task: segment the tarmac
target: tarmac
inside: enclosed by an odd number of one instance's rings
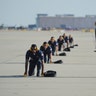
[[[90,32],[70,31],[44,31],[17,31],[13,30],[13,31],[0,30],[0,96],[96,96],[96,52],[94,52],[95,48],[95,41],[94,32]],[[52,57],[53,61],[61,59],[63,62],[63,64],[45,64],[45,71],[49,70],[53,70],[57,72],[57,76],[55,77],[35,77],[37,76],[29,77],[25,77],[23,76],[24,72],[24,67],[25,57],[26,51],[30,48],[31,44],[36,43],[38,47],[39,48],[42,44],[44,41],[48,41],[53,35],[56,39],[61,35],[63,35],[63,33],[67,33],[65,34],[67,35],[71,34],[74,38],[74,43],[80,45],[73,48],[72,47],[70,52],[66,52],[67,56],[54,56]]]

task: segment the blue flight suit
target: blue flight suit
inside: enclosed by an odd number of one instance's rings
[[[61,47],[64,43],[64,40],[57,39],[58,45],[58,51],[61,51]]]
[[[29,66],[29,76],[32,76],[34,74],[34,70],[37,65],[37,76],[41,75],[40,74],[40,70],[42,65],[43,58],[44,60],[44,56],[42,52],[42,51],[39,50],[35,53],[34,53],[30,50],[29,49],[26,53],[26,59],[29,60],[30,65]]]
[[[71,38],[73,37],[69,38],[69,43],[72,43],[73,42],[73,38]]]
[[[48,44],[51,46],[52,50],[52,54],[53,56],[56,50],[56,47],[58,44],[56,41],[52,42],[53,41],[48,41]]]
[[[45,62],[49,63],[50,57],[51,52],[52,54],[52,49],[49,45],[46,49],[42,46],[41,45],[40,50],[43,52],[44,56],[44,63],[47,63]]]

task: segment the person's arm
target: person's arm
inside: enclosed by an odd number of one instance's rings
[[[69,46],[69,39],[70,38],[66,37],[67,43],[66,41],[67,45],[67,49]]]
[[[41,75],[44,75],[44,61],[42,59],[42,66]]]
[[[50,63],[52,63],[52,53],[50,53]]]
[[[48,56],[49,54],[49,58],[50,62],[48,63],[52,63],[52,48],[50,46],[48,47],[49,51],[48,54],[49,52]]]
[[[28,50],[25,57],[25,69],[24,76],[27,76],[27,72],[28,66],[29,57]]]
[[[42,46],[40,46],[40,50],[42,51]]]
[[[24,76],[27,76],[27,72],[28,66],[28,59],[26,59],[25,62],[25,71]]]
[[[42,51],[40,51],[40,55],[42,67],[41,65],[42,69],[41,70],[41,74],[43,77],[44,73],[44,55]]]
[[[56,41],[56,48],[55,46],[56,50],[56,55],[59,55],[57,54],[58,50],[58,43]]]
[[[72,45],[74,45],[74,40],[72,36]]]

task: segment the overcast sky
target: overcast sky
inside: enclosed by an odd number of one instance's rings
[[[0,25],[2,24],[9,25],[7,26],[11,25],[15,25],[19,26],[20,25],[27,26],[28,24],[32,24],[36,23],[36,18],[38,13],[45,13],[49,15],[50,16],[55,16],[57,14],[73,14],[77,17],[78,16],[83,16],[83,17],[88,14],[89,15],[96,15],[96,0],[0,0]]]

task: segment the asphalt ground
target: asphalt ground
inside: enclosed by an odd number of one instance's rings
[[[94,52],[95,48],[95,41],[94,32],[90,32],[70,31],[44,31],[40,32],[36,31],[6,31],[2,30],[4,31],[0,31],[0,96],[40,96],[61,96],[96,96],[96,52]],[[48,41],[52,36],[54,36],[56,40],[61,34],[66,33],[66,35],[72,34],[70,35],[72,35],[74,39],[74,43],[80,45],[73,48],[72,47],[70,52],[66,52],[67,56],[54,56],[52,57],[53,61],[62,59],[63,63],[64,64],[44,64],[45,66],[45,71],[50,70],[55,70],[57,73],[56,77],[35,77],[37,76],[29,77],[25,77],[23,76],[24,72],[25,52],[30,48],[31,44],[36,43],[38,47],[39,48],[42,44],[44,41]],[[62,51],[63,53],[63,48]]]

